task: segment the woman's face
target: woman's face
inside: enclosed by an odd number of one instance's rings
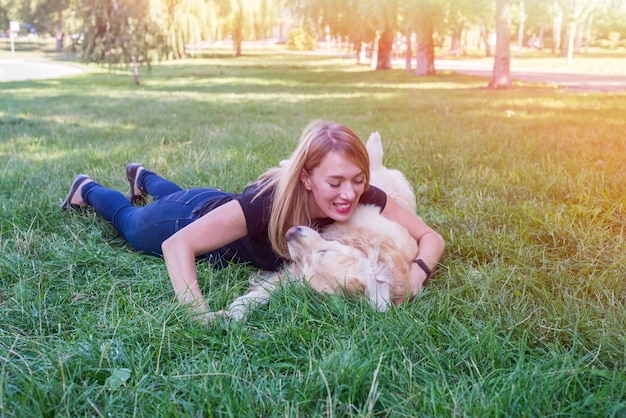
[[[354,211],[365,187],[366,175],[361,169],[338,153],[332,152],[323,159],[321,164],[309,172],[303,170],[301,174],[301,181],[305,189],[309,191],[309,204],[312,217],[316,219],[329,218],[339,222],[348,220]]]

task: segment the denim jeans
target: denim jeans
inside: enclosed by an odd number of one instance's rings
[[[184,190],[174,183],[144,169],[140,172],[135,185],[153,197],[154,201],[144,206],[135,207],[125,195],[119,192],[105,187],[95,182],[90,182],[82,187],[82,197],[85,202],[93,207],[99,215],[112,224],[119,234],[123,238],[137,251],[151,255],[162,256],[161,244],[172,235],[197,219],[208,211],[230,200],[232,194],[214,188],[197,188]]]

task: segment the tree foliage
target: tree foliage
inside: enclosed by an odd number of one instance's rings
[[[9,28],[10,21],[15,20],[19,20],[24,14],[24,5],[20,2],[13,0],[0,0],[0,28],[3,31]]]
[[[309,26],[299,26],[289,32],[287,41],[286,45],[289,50],[302,51],[309,51],[314,50],[317,44],[317,40],[315,31]]]
[[[153,52],[159,53],[162,45],[162,33],[159,28],[150,18],[149,0],[81,0],[81,8],[84,25],[84,38],[82,44],[82,52],[83,60],[89,62],[105,62],[111,65],[116,64],[150,64]]]
[[[482,47],[488,57],[492,54],[489,36],[495,29],[495,0],[168,0],[0,0],[0,28],[7,30],[10,19],[29,23],[39,32],[55,35],[59,49],[66,45],[69,35],[79,34],[82,40],[81,51],[85,61],[105,62],[110,65],[132,63],[147,64],[156,59],[182,59],[195,49],[201,49],[208,43],[216,41],[232,45],[235,56],[241,55],[245,41],[264,41],[276,36],[275,29],[286,21],[292,21],[291,29],[298,28],[306,29],[308,46],[294,38],[291,43],[311,49],[311,41],[330,40],[344,48],[348,43],[357,54],[357,61],[362,62],[368,52],[376,69],[390,68],[390,61],[396,45],[402,47],[405,53],[408,72],[415,57],[418,68],[415,74],[426,75],[434,73],[434,51],[436,47],[444,54],[462,55]],[[517,33],[518,54],[532,41],[532,47],[547,47],[568,59],[602,37],[608,47],[616,47],[626,40],[626,3],[622,0],[510,0],[511,33]]]

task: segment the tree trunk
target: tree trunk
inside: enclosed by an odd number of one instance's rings
[[[235,49],[235,57],[242,57],[242,50],[243,28],[243,21],[244,15],[242,2],[238,0],[238,11],[236,12],[234,30],[233,38]]]
[[[510,44],[511,40],[510,27],[511,23],[510,12],[511,0],[497,0],[496,5],[496,33],[497,35],[493,74],[487,88],[492,89],[508,89],[512,87],[512,83],[510,75]]]
[[[237,57],[241,57],[242,55],[242,42],[240,38],[238,38],[236,42],[235,49],[235,56]]]
[[[576,32],[577,26],[575,22],[570,22],[569,25],[568,31],[567,54],[567,62],[568,66],[572,64],[575,45]]]
[[[564,20],[561,26],[561,32],[560,39],[561,39],[559,52],[559,56],[564,58],[567,57],[568,52],[569,40],[569,32],[571,28],[571,15],[569,13],[564,16]]]
[[[140,78],[139,67],[138,63],[134,49],[131,44],[130,46],[129,44],[130,50],[130,55],[133,66],[133,72],[135,85],[140,85]]]
[[[517,53],[517,57],[521,57],[522,53],[523,45],[523,41],[525,21],[525,5],[524,0],[520,0],[520,22],[518,32],[518,40]]]
[[[452,28],[451,37],[451,45],[449,50],[449,54],[453,56],[459,56],[464,55],[464,47],[462,41],[462,34],[464,28],[462,24],[458,23],[455,27]]]
[[[409,74],[412,70],[412,61],[413,57],[412,44],[412,33],[411,29],[410,29],[407,24],[406,37],[406,44],[405,67],[405,72]]]
[[[553,20],[553,35],[552,54],[556,54],[557,51],[560,51],[561,43],[561,31],[563,19],[563,15],[561,11]]]
[[[377,31],[376,32],[375,38],[373,44],[371,57],[370,62],[370,69],[375,70],[377,66],[378,60],[378,53],[379,47],[380,33],[381,32]]]
[[[433,34],[433,27],[431,18],[429,14],[422,14],[420,18],[419,27],[416,36],[416,66],[415,75],[420,76],[428,76],[436,74],[435,65],[435,60]]]
[[[136,57],[134,49],[133,44],[132,34],[127,33],[129,26],[128,22],[128,18],[126,15],[122,15],[120,11],[116,0],[112,0],[112,4],[115,11],[118,17],[122,19],[123,27],[122,35],[123,39],[122,43],[124,48],[128,50],[133,64],[133,69],[134,81],[136,85],[140,85],[139,70],[138,63]]]
[[[489,32],[482,18],[480,20],[480,27],[481,39],[483,43],[485,46],[485,55],[486,57],[490,57],[492,56],[490,43],[489,42]]]
[[[588,52],[588,48],[591,41],[591,29],[593,21],[593,14],[590,14],[587,23],[584,35],[584,45],[585,53]]]
[[[64,37],[63,32],[63,13],[64,12],[60,11],[58,12],[57,21],[55,27],[55,35],[56,43],[55,50],[58,52],[62,50],[63,48]]]
[[[366,54],[365,51],[366,48],[361,40],[358,40],[354,42],[354,46],[356,53],[357,65],[360,65],[364,63]]]
[[[392,69],[391,60],[392,56],[393,38],[393,33],[389,27],[385,27],[385,28],[381,34],[380,39],[378,43],[378,56],[376,70],[385,70]]]

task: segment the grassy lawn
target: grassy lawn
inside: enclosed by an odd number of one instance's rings
[[[626,416],[626,136],[626,94],[573,93],[536,85],[516,83],[516,90],[498,92],[483,90],[488,80],[447,73],[421,79],[398,70],[374,72],[337,58],[272,54],[268,52],[235,59],[219,58],[164,64],[142,74],[142,86],[134,86],[131,72],[92,68],[80,77],[0,84],[0,198],[0,416],[392,416]],[[186,312],[177,308],[163,261],[133,253],[106,223],[93,214],[65,214],[58,209],[74,175],[83,171],[108,186],[127,192],[124,165],[137,161],[187,187],[209,185],[237,192],[263,171],[289,155],[306,123],[319,117],[347,124],[365,139],[373,131],[380,131],[386,148],[386,165],[404,170],[418,194],[418,213],[447,239],[448,248],[437,273],[422,296],[387,313],[375,313],[364,300],[319,295],[303,288],[287,287],[241,325],[221,321],[206,327],[191,323]],[[211,309],[221,309],[247,288],[248,267],[235,266],[217,272],[200,263],[201,286]]]

